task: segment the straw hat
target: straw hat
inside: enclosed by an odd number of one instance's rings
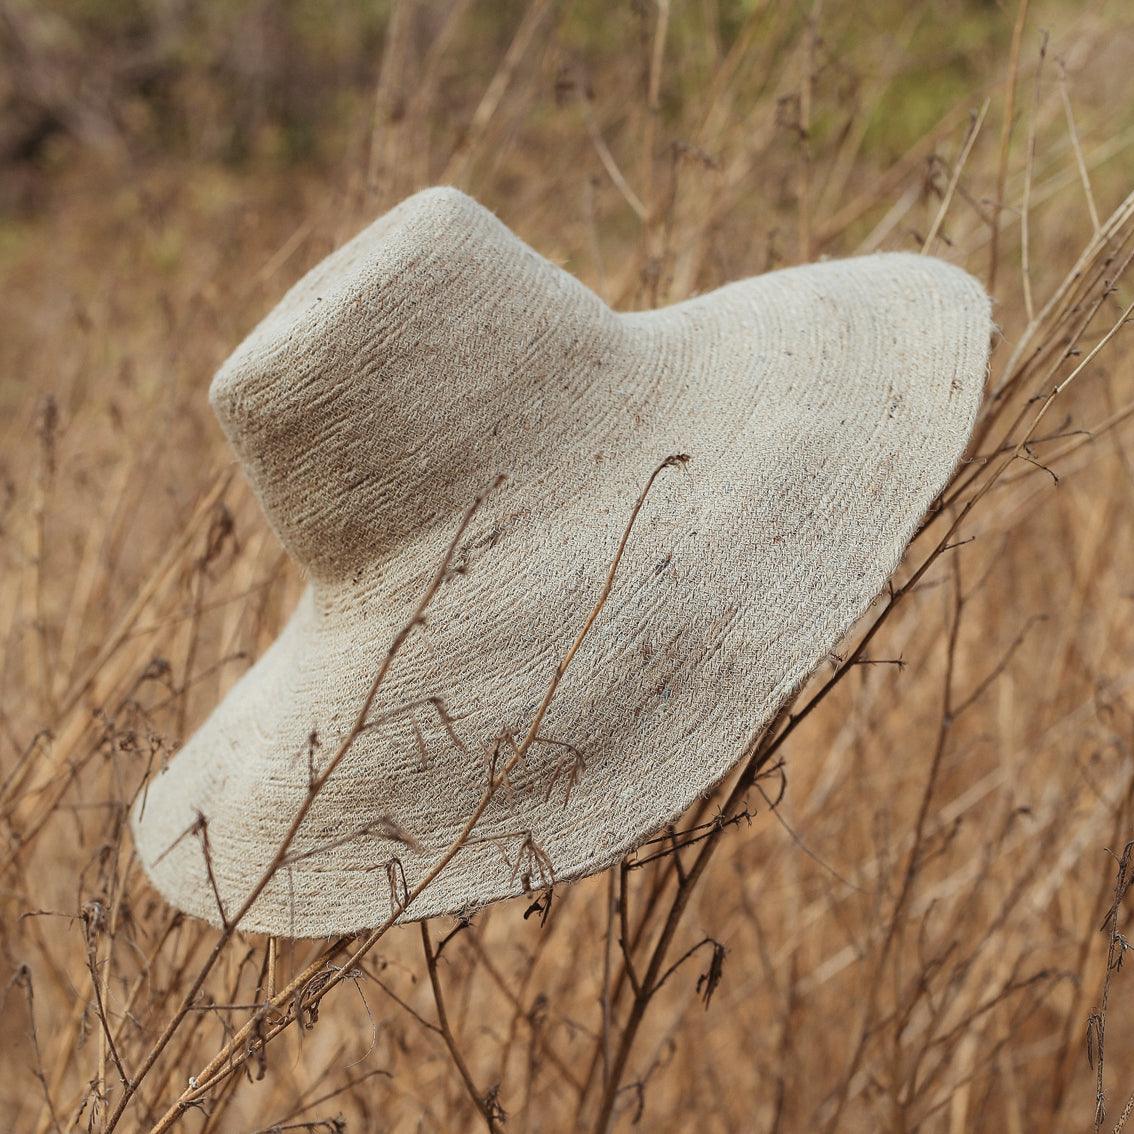
[[[317,773],[351,728],[384,657],[424,594],[471,501],[502,474],[458,546],[457,563],[390,667],[363,730],[317,795],[279,869],[240,925],[280,936],[317,936],[379,926],[391,913],[394,885],[414,888],[454,840],[486,791],[488,752],[524,735],[555,670],[595,603],[636,499],[658,463],[673,453],[692,459],[656,479],[633,528],[609,598],[564,677],[535,743],[490,804],[466,845],[403,915],[404,921],[455,912],[604,869],[669,822],[728,773],[748,741],[825,658],[876,597],[963,453],[983,392],[991,326],[988,298],[964,271],[916,254],[885,254],[799,267],[747,279],[663,310],[617,315],[593,292],[520,241],[491,213],[455,189],[435,188],[408,198],[307,274],[237,349],[213,380],[211,402],[278,536],[311,581],[285,630],[137,802],[132,820],[139,856],[160,892],[181,909],[219,924],[218,897],[231,918],[272,860]],[[197,816],[205,816],[214,883],[208,877]]]

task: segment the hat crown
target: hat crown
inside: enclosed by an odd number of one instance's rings
[[[379,219],[308,273],[255,329],[215,376],[210,393],[213,407],[279,537],[317,583],[347,579],[415,534],[462,511],[499,472],[508,473],[518,455],[541,455],[552,465],[557,420],[587,412],[584,394],[595,395],[594,374],[631,350],[624,324],[594,292],[527,246],[490,212],[456,189],[421,191]]]

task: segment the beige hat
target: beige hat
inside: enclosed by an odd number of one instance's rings
[[[883,588],[923,516],[962,456],[983,392],[991,327],[988,297],[963,270],[914,254],[884,254],[775,271],[655,312],[616,314],[585,286],[522,243],[494,215],[457,190],[437,187],[408,198],[307,274],[231,356],[212,383],[211,402],[278,536],[311,580],[285,630],[137,802],[133,823],[138,854],[159,890],[180,909],[219,924],[218,895],[231,917],[268,866],[306,795],[310,772],[350,729],[395,636],[411,617],[471,501],[505,473],[476,516],[458,554],[467,571],[449,578],[395,661],[362,732],[316,798],[280,868],[240,925],[285,936],[317,936],[379,926],[392,912],[388,865],[397,858],[412,889],[455,839],[486,790],[486,752],[503,733],[523,736],[557,666],[595,603],[635,502],[654,468],[671,453],[692,459],[656,480],[633,529],[609,599],[566,674],[534,745],[486,811],[471,840],[404,914],[405,921],[462,910],[604,869],[678,815],[730,771],[746,744],[837,644]],[[204,815],[215,885],[208,878],[202,839],[184,835]]]

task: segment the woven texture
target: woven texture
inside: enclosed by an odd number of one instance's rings
[[[508,482],[489,495],[458,556],[468,570],[447,582],[381,688],[367,727],[315,801],[282,868],[252,908],[242,928],[289,936],[319,936],[381,925],[392,908],[387,863],[398,858],[412,888],[456,837],[486,788],[484,749],[505,731],[522,737],[558,663],[596,600],[634,502],[653,469],[670,453],[693,458],[659,477],[636,523],[611,596],[564,680],[535,744],[463,849],[403,917],[408,920],[463,910],[602,869],[672,820],[731,769],[748,741],[826,657],[877,596],[965,448],[983,392],[991,327],[988,297],[965,272],[928,257],[887,254],[799,267],[748,279],[661,311],[617,315],[587,288],[526,246],[491,213],[454,189],[431,189],[409,198],[315,268],[294,287],[222,367],[211,388],[212,404],[277,534],[311,580],[286,629],[149,788],[133,813],[137,851],[160,892],[186,912],[220,923],[200,839],[182,836],[204,814],[217,888],[229,913],[240,906],[273,856],[307,791],[312,734],[316,766],[349,730],[384,655],[421,597],[469,503],[503,472]],[[435,706],[440,698],[463,745],[454,744]],[[395,823],[420,849],[388,837]]]

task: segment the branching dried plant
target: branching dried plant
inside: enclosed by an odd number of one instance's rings
[[[600,11],[537,1],[507,6],[396,4],[382,28],[380,56],[324,151],[281,169],[262,155],[244,171],[204,152],[150,151],[127,104],[134,70],[119,58],[94,89],[53,77],[74,45],[79,18],[60,11],[53,32],[31,8],[0,3],[3,33],[21,52],[7,87],[39,110],[16,135],[71,137],[65,161],[26,173],[40,198],[24,220],[0,231],[0,284],[14,324],[0,342],[5,418],[0,475],[0,830],[4,831],[0,1115],[24,1131],[529,1130],[1024,1130],[1128,1124],[1134,1095],[1134,1034],[1123,965],[1134,830],[1134,634],[1130,633],[1134,374],[1124,350],[1134,303],[1134,197],[1120,167],[1134,141],[1134,94],[1121,63],[1134,35],[1120,8],[1020,1],[1006,11],[883,4],[645,4]],[[134,863],[125,814],[146,783],[280,627],[301,586],[227,457],[205,408],[204,385],[218,361],[296,273],[408,190],[442,179],[461,183],[622,308],[668,303],[741,275],[824,255],[900,247],[946,255],[990,283],[998,328],[986,404],[969,454],[918,533],[905,564],[842,650],[747,748],[730,778],[608,874],[565,888],[530,833],[506,853],[532,896],[469,916],[321,942],[273,940],[241,932],[241,917],[279,868],[313,800],[369,720],[374,696],[452,572],[464,570],[466,516],[340,745],[311,748],[309,793],[258,884],[215,931],[164,906]],[[553,753],[547,800],[567,799],[588,758],[541,731],[549,707],[612,589],[649,484],[627,487],[627,524],[590,611],[527,728],[468,758],[486,771],[482,801],[429,876],[410,887],[394,862],[374,876],[404,911],[472,838],[483,810],[534,748]],[[141,71],[195,108],[225,96],[163,46]],[[440,688],[419,743],[461,743]],[[265,68],[281,52],[269,26],[247,16]],[[207,815],[184,834],[210,848]],[[180,32],[220,37],[221,23]]]

